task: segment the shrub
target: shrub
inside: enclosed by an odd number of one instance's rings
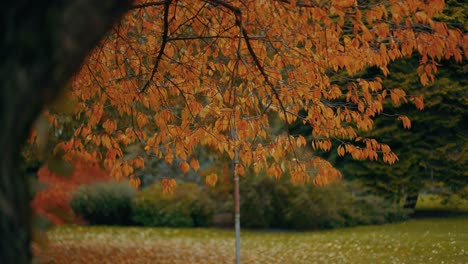
[[[132,203],[133,213],[133,222],[145,226],[189,227],[198,226],[207,226],[211,221],[213,214],[213,204],[204,190],[204,188],[193,183],[183,183],[176,186],[173,194],[164,194],[160,185],[154,185],[138,193]]]
[[[363,225],[370,224],[381,224],[399,221],[402,221],[408,218],[412,210],[402,208],[399,204],[388,201],[383,198],[363,191],[360,195],[355,195],[350,197],[351,205],[342,211],[342,215],[346,218],[347,226]]]
[[[295,191],[288,182],[280,181],[267,177],[262,177],[258,179],[243,179],[240,190],[241,190],[241,212],[242,226],[250,228],[285,228],[285,219],[284,214],[287,207],[288,197],[295,195]]]
[[[287,220],[289,225],[293,227],[302,229],[307,228],[332,228],[371,224],[381,224],[403,220],[407,218],[409,214],[408,210],[401,208],[398,204],[393,204],[380,197],[368,193],[362,188],[360,194],[352,194],[347,188],[347,184],[339,182],[323,187],[308,185],[298,188],[305,188],[295,197],[290,197],[290,205],[286,211]]]
[[[81,185],[73,194],[70,204],[75,214],[82,216],[88,223],[99,225],[126,225],[131,223],[131,201],[134,196],[135,190],[126,182],[102,182],[89,185]]]
[[[361,186],[352,186],[359,189],[358,193],[351,193],[349,184],[345,182],[338,182],[322,187],[315,186],[311,184],[299,185],[293,185],[287,177],[278,180],[263,176],[248,176],[241,179],[241,219],[243,227],[252,228],[281,228],[304,229],[321,229],[334,228],[367,224],[378,224],[402,220],[408,217],[408,211],[390,203],[379,197],[370,194]],[[233,211],[232,197],[217,191],[210,191],[212,198],[216,203],[216,214],[229,213]]]
[[[327,186],[320,187],[309,184],[301,186],[294,186],[296,190],[296,195],[288,197],[288,206],[285,210],[285,214],[287,225],[294,228],[303,229],[319,229],[343,227],[347,225],[346,220],[341,213],[344,208],[348,208],[350,204],[348,194],[342,184],[338,183],[335,183]]]

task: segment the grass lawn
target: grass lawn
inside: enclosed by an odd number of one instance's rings
[[[368,226],[325,231],[293,232],[274,232],[242,231],[242,263],[448,263],[468,263],[468,216],[443,219],[427,219],[411,220],[403,223],[377,226]],[[46,248],[35,250],[40,263],[216,263],[234,263],[234,235],[232,231],[215,229],[193,229],[114,227],[61,226],[50,231]]]
[[[426,194],[424,195],[420,195],[417,202],[416,209],[421,210],[436,210],[451,211],[455,211],[468,212],[468,199],[463,199],[456,195],[451,195],[445,204],[443,200],[440,196],[432,194]]]

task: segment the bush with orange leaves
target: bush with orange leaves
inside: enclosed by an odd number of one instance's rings
[[[43,184],[47,184],[46,189],[37,192],[31,204],[31,206],[38,215],[48,218],[53,224],[63,224],[67,223],[80,222],[79,218],[75,216],[69,204],[73,191],[82,184],[88,184],[97,181],[107,181],[111,180],[109,172],[100,167],[98,163],[77,159],[72,162],[73,166],[73,171],[71,175],[67,176],[63,176],[50,171],[45,164],[38,172],[38,181]]]

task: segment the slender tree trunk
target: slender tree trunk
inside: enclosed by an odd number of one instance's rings
[[[241,264],[241,254],[240,249],[241,251],[240,238],[240,200],[240,190],[239,175],[237,167],[239,163],[239,151],[237,145],[237,128],[235,127],[232,134],[233,139],[236,145],[235,148],[235,156],[233,162],[233,166],[234,188],[234,212],[235,234],[235,244],[236,260],[236,264]],[[235,121],[234,124],[235,126]]]
[[[412,193],[414,194],[409,194],[406,198],[404,206],[404,208],[409,209],[413,209],[414,211],[419,195],[419,193]]]
[[[2,152],[0,163],[0,263],[30,263],[32,255],[30,250],[31,230],[31,216],[29,187],[26,177],[19,169],[20,151],[26,139],[32,124],[46,103],[51,101],[70,78],[79,68],[86,55],[115,21],[128,7],[129,1],[99,0],[78,0],[74,1],[58,0],[47,0],[29,1],[15,0],[4,3],[1,12],[2,28],[0,62],[0,145]]]

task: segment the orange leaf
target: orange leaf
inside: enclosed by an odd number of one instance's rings
[[[190,169],[190,165],[187,162],[183,161],[179,164],[179,168],[183,171],[181,172],[185,173]]]
[[[410,119],[406,116],[399,116],[397,119],[402,121],[403,123],[403,127],[407,129],[411,128],[411,123]]]
[[[190,162],[190,166],[195,170],[193,171],[198,171],[200,167],[198,160],[194,159],[195,158],[191,158]]]
[[[345,150],[344,146],[341,145],[339,146],[337,151],[338,151],[339,156],[344,156],[345,154]]]

